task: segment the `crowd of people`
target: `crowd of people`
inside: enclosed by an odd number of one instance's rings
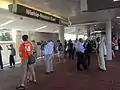
[[[40,56],[43,57],[44,57],[45,67],[45,73],[46,75],[50,75],[50,74],[54,73],[53,62],[54,58],[57,57],[58,63],[66,63],[66,60],[75,60],[77,61],[76,65],[76,69],[79,71],[88,70],[90,69],[91,61],[91,54],[92,52],[96,52],[96,54],[98,57],[98,69],[101,71],[106,71],[106,65],[105,63],[107,51],[106,48],[106,44],[105,36],[104,34],[100,36],[102,37],[98,37],[94,40],[90,40],[89,38],[86,40],[85,41],[81,38],[74,41],[70,40],[66,41],[66,39],[62,44],[60,40],[57,40],[57,42],[51,41],[53,40],[41,41],[41,43],[36,43],[35,40],[29,41],[28,40],[28,35],[23,35],[22,38],[23,42],[20,44],[19,49],[19,55],[21,59],[21,71],[22,73],[21,84],[16,87],[16,89],[23,90],[25,89],[25,85],[29,82],[35,83],[36,85],[36,77],[35,73],[34,66],[36,62],[38,55],[37,51],[40,51]],[[10,56],[10,68],[13,67],[15,67],[15,63],[14,56],[16,55],[16,51],[12,44],[9,46],[7,46],[8,50],[10,50],[11,51]],[[112,49],[114,53],[116,49],[115,48],[116,46],[114,38],[112,41]],[[3,64],[1,61],[2,59],[0,61],[1,69],[3,69]],[[3,58],[1,57],[1,53],[2,47],[0,47],[0,58]],[[38,46],[40,46],[40,50],[38,50]]]

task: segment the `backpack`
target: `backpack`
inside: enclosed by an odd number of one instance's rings
[[[13,55],[14,56],[16,56],[16,52],[15,48],[12,49]]]

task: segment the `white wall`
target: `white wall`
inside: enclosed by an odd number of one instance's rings
[[[46,33],[38,33],[38,32],[35,34],[36,38],[37,43],[38,42],[42,40],[44,41],[49,40],[57,41],[58,39],[58,34]]]

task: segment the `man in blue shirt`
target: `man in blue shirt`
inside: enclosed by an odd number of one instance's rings
[[[81,68],[81,64],[85,70],[86,69],[87,69],[85,60],[84,55],[85,48],[84,48],[83,44],[83,40],[81,38],[76,42],[75,46],[76,50],[77,62],[77,70],[78,70],[82,71],[83,69]]]
[[[54,50],[54,45],[52,41],[48,40],[44,48],[45,62],[46,70],[46,74],[54,73],[53,72],[53,62],[52,62]]]

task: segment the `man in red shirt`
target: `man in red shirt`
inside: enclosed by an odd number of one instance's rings
[[[24,43],[20,44],[19,51],[19,56],[21,57],[22,71],[23,73],[22,84],[17,87],[17,89],[18,89],[22,90],[20,89],[24,90],[25,88],[25,83],[28,72],[28,71],[32,74],[33,78],[33,81],[36,82],[36,80],[34,68],[33,63],[32,65],[28,65],[28,60],[29,56],[33,54],[33,48],[32,43],[28,41],[28,35],[23,35],[22,38],[23,42]]]

